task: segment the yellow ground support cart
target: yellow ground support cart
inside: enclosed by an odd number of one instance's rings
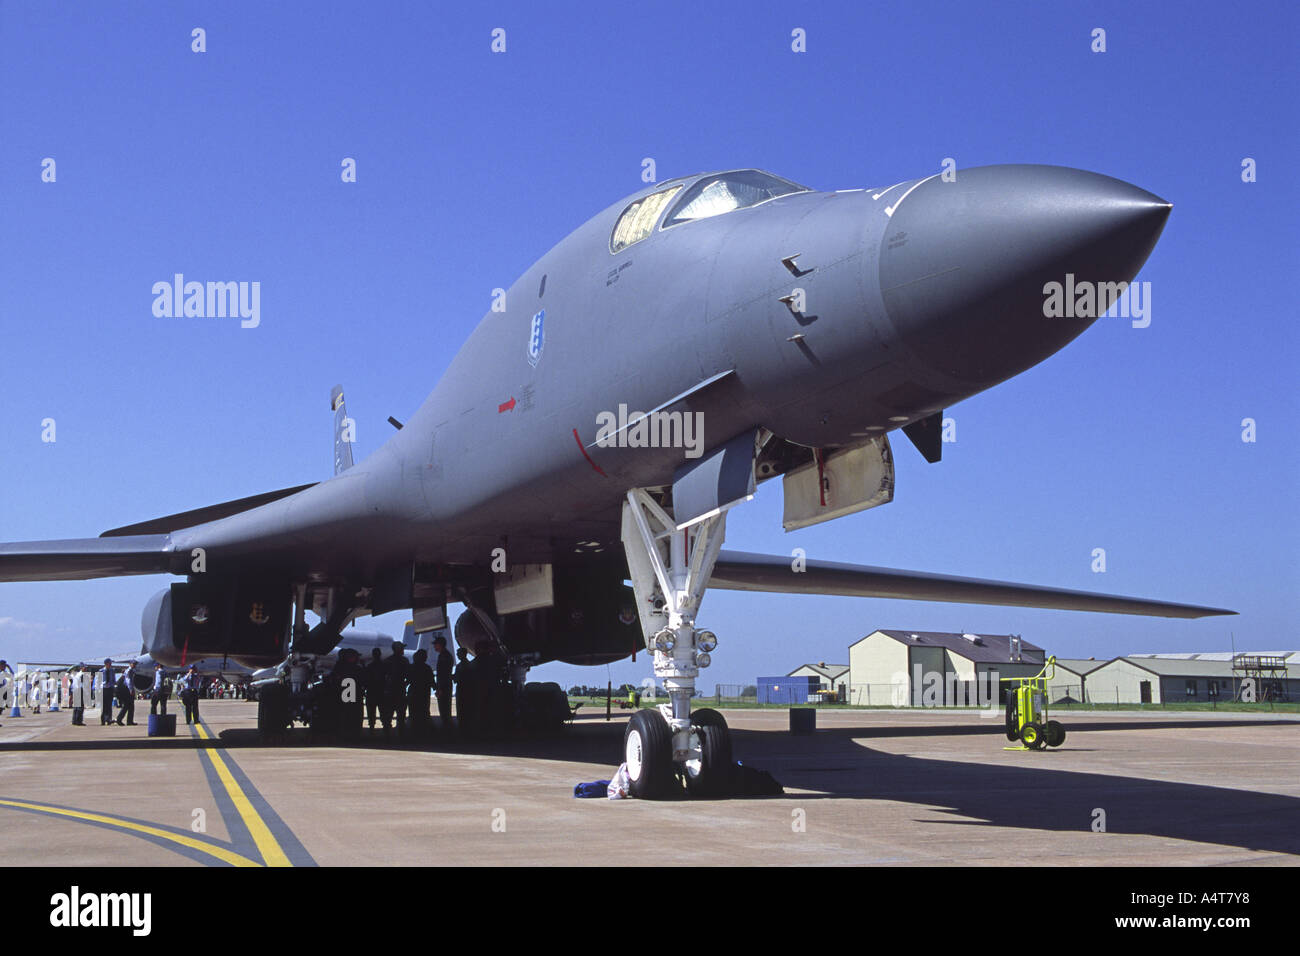
[[[1000,678],[1000,683],[1008,684],[1006,696],[1006,737],[1012,741],[1020,740],[1020,746],[1003,748],[1007,750],[1040,750],[1046,747],[1058,747],[1064,742],[1066,735],[1065,729],[1059,722],[1049,719],[1047,704],[1047,681],[1054,678],[1056,658],[1052,655],[1038,674],[1031,677]]]

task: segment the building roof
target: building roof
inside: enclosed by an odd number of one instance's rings
[[[1242,671],[1233,671],[1231,656],[1228,660],[1175,658],[1160,656],[1129,655],[1115,659],[1146,670],[1161,677],[1178,678],[1212,678],[1239,679],[1246,675]],[[1289,678],[1300,678],[1300,662],[1289,662],[1286,672],[1275,676]]]
[[[1044,649],[1020,638],[1021,661],[1014,661],[1011,654],[1011,642],[1015,635],[996,635],[894,630],[881,630],[871,632],[886,635],[910,647],[940,647],[976,663],[1044,663]]]
[[[785,676],[793,676],[800,670],[806,668],[811,670],[830,681],[834,681],[849,671],[849,665],[830,664],[820,663],[816,664],[808,663],[797,668]]]
[[[1057,667],[1078,675],[1086,675],[1108,663],[1111,659],[1080,659],[1058,658],[1056,662]]]
[[[1159,652],[1130,654],[1126,656],[1134,658],[1155,658],[1189,660],[1231,661],[1235,655],[1241,655],[1255,657],[1280,657],[1285,659],[1288,664],[1295,664],[1300,663],[1300,651],[1246,651],[1240,652],[1222,651],[1220,652],[1201,652],[1181,653]]]

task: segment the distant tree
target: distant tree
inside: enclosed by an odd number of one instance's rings
[[[757,685],[745,685],[742,690],[742,696],[757,696]]]

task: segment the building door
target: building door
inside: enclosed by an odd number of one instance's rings
[[[1140,682],[1140,703],[1151,703],[1151,685],[1150,681],[1145,680]]]

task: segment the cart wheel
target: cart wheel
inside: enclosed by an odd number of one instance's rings
[[[1066,732],[1063,726],[1060,722],[1053,720],[1049,720],[1046,726],[1046,730],[1045,734],[1047,747],[1058,747],[1063,743],[1066,737]]]
[[[1020,733],[1020,738],[1027,748],[1037,750],[1044,748],[1044,728],[1039,723],[1030,721],[1022,727]]]
[[[1012,742],[1020,738],[1019,725],[1015,691],[1009,689],[1007,694],[1005,730],[1007,739]]]

